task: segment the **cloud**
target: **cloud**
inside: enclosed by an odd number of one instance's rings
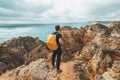
[[[13,21],[28,22],[78,22],[85,21],[102,20],[120,20],[119,15],[120,17],[120,9],[119,11],[120,4],[120,0],[103,0],[105,1],[99,0],[11,0],[13,1],[0,0],[0,22],[5,22],[3,21],[9,22]]]
[[[120,17],[118,16],[120,15],[115,13],[119,13],[120,1],[118,0],[115,1],[111,0],[112,1],[108,0],[104,0],[104,2],[99,0],[74,0],[68,1],[70,0],[56,0],[55,3],[54,8],[48,11],[44,14],[45,16],[50,18],[51,19],[55,19],[56,17],[56,20],[61,19],[65,20],[66,21],[76,22],[83,21],[98,20],[119,20],[119,18],[114,19],[115,15],[116,17]],[[109,14],[114,14],[114,17],[113,15],[109,16],[111,15]]]
[[[31,11],[35,12],[33,11],[37,12],[41,12],[46,10],[52,7],[52,2],[51,4],[50,0],[45,1],[39,0],[15,0],[9,1],[11,0],[8,1],[4,0],[0,0],[0,7],[6,8],[11,10],[22,11],[26,11],[24,12],[28,11],[26,12]],[[48,1],[48,2],[47,3],[47,1]]]
[[[0,7],[10,9],[15,9],[16,7],[15,6],[16,0],[11,0],[13,1],[7,0],[0,0]]]
[[[1,8],[0,6],[0,17],[14,17],[21,16],[23,15],[17,12],[6,8]]]

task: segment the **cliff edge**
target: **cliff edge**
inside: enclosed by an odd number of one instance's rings
[[[45,43],[36,38],[28,37],[20,37],[6,42],[1,44],[0,47],[0,60],[1,58],[0,67],[1,73],[0,80],[120,80],[120,22],[114,22],[107,26],[98,23],[91,26],[86,26],[79,29],[75,28],[72,28],[68,26],[62,27],[61,32],[63,40],[62,49],[63,52],[62,56],[61,69],[64,71],[58,74],[55,69],[51,69],[51,51],[47,49]]]

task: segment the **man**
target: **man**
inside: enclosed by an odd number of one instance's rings
[[[57,56],[57,60],[56,64],[57,72],[61,72],[63,70],[60,70],[60,68],[61,56],[62,52],[61,48],[62,38],[61,40],[62,36],[60,33],[60,26],[58,25],[56,25],[55,28],[56,31],[52,34],[56,34],[56,42],[58,46],[57,50],[53,50],[52,59],[52,66],[54,69],[55,65],[54,66],[56,56]]]

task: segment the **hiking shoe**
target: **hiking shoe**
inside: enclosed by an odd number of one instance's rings
[[[57,73],[61,73],[63,71],[61,70],[57,70]]]

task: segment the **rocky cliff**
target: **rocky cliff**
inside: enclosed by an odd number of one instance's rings
[[[58,74],[55,69],[53,71],[50,67],[51,54],[49,54],[50,52],[47,48],[44,42],[38,40],[30,37],[22,37],[8,41],[2,44],[1,43],[0,51],[1,55],[0,57],[1,61],[0,66],[1,72],[5,72],[9,67],[10,65],[12,68],[13,70],[8,71],[0,76],[0,80],[120,80],[120,22],[114,22],[109,24],[109,26],[105,26],[101,24],[95,24],[91,26],[86,26],[79,29],[66,26],[61,29],[61,32],[63,40],[62,49],[63,53],[62,58],[61,69],[64,71]],[[15,67],[11,66],[11,65],[15,65]],[[20,67],[16,67],[20,65],[22,65]],[[43,59],[38,59],[38,58],[42,58]],[[7,60],[9,61],[7,63],[6,59]],[[13,68],[15,68],[17,69],[13,69]],[[11,46],[9,45],[12,44]]]
[[[64,71],[64,72],[59,74],[55,72],[57,71],[56,70],[52,70],[48,64],[46,63],[45,59],[39,59],[35,61],[33,62],[32,62],[28,65],[27,66],[23,65],[13,70],[9,71],[7,71],[5,75],[4,73],[0,78],[0,80],[79,80],[79,76],[76,75],[78,74],[74,72],[74,68],[75,62],[62,63],[62,66],[61,66]],[[69,67],[68,65],[69,63]]]
[[[37,38],[33,38],[28,36],[29,37],[23,37],[15,38],[11,40],[5,42],[1,44],[0,45],[0,62],[1,62],[0,66],[3,66],[0,68],[1,72],[0,74],[1,74],[7,70],[8,69],[12,69],[17,67],[23,64],[27,64],[32,61],[35,60],[36,60],[41,57],[45,57],[47,56],[42,54],[45,53],[47,53],[45,54],[49,53],[49,50],[47,48],[45,43],[41,41]]]

